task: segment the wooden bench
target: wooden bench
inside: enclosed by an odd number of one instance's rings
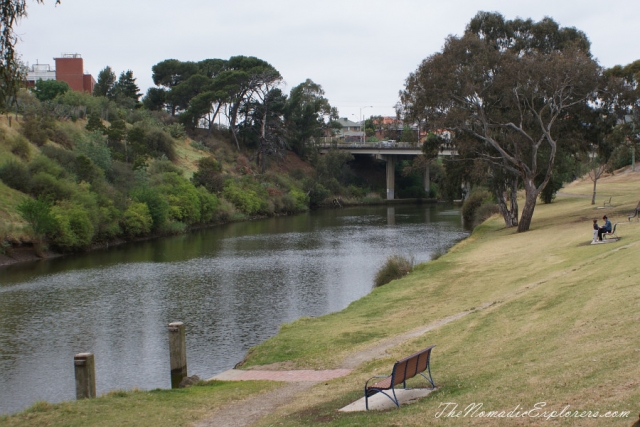
[[[613,239],[618,239],[620,238],[616,235],[616,231],[618,223],[615,223],[611,232],[602,233],[602,236],[603,240],[607,238],[607,236],[608,236]]]
[[[395,387],[401,383],[406,390],[406,381],[411,378],[419,374],[429,381],[432,387],[435,388],[434,382],[431,376],[430,365],[430,358],[431,352],[435,345],[431,346],[401,360],[395,362],[390,376],[375,376],[369,379],[365,384],[364,390],[366,411],[368,408],[368,398],[378,393],[382,393],[390,399],[399,407],[400,405],[395,392]],[[369,382],[375,379],[380,380],[370,385]],[[428,371],[428,377],[422,373]]]
[[[610,207],[612,207],[612,196],[610,196],[607,202],[607,200],[604,201],[603,206],[604,207],[606,207],[608,205]]]

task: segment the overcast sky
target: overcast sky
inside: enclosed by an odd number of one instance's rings
[[[268,62],[280,71],[286,84],[285,93],[308,78],[323,86],[330,103],[338,108],[341,116],[354,120],[373,115],[394,115],[394,106],[406,78],[424,58],[440,50],[447,35],[460,35],[469,21],[479,10],[500,12],[508,19],[519,17],[537,20],[549,15],[562,26],[578,28],[586,33],[592,44],[592,53],[605,68],[640,59],[640,0],[622,0],[611,2],[588,0],[495,0],[491,1],[471,0],[326,0],[320,1],[288,0],[64,0],[57,7],[54,0],[46,0],[43,6],[27,0],[29,16],[16,27],[20,40],[17,48],[24,62],[54,65],[53,58],[65,53],[79,53],[83,56],[85,71],[95,76],[108,64],[117,74],[131,68],[143,93],[152,85],[151,66],[163,60],[173,58],[185,61],[197,61],[208,58],[228,58],[236,55],[255,56]]]

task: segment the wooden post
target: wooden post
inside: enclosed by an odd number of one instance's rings
[[[91,353],[79,353],[74,356],[75,377],[76,387],[76,397],[78,400],[88,398],[96,398],[96,388],[95,365],[94,355]]]
[[[186,341],[185,326],[182,322],[173,322],[168,325],[169,333],[170,360],[171,378],[171,388],[178,388],[180,383],[187,375]]]

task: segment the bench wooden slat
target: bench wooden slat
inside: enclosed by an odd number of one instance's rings
[[[388,397],[399,407],[399,403],[395,391],[395,387],[401,383],[406,390],[406,381],[419,374],[429,381],[434,389],[435,385],[431,376],[430,367],[430,354],[435,345],[433,345],[396,362],[393,367],[391,374],[387,377],[381,376],[371,377],[365,384],[364,392],[366,408],[368,411],[368,398],[377,393],[382,393]],[[384,378],[371,385],[368,384],[373,378]],[[391,390],[393,397],[384,391]],[[429,376],[422,374],[427,371]]]

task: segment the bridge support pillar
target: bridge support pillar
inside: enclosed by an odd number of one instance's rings
[[[386,188],[387,200],[393,200],[395,197],[394,191],[395,183],[395,162],[397,156],[393,155],[385,155],[384,158],[386,161]]]
[[[427,164],[424,174],[424,189],[427,194],[427,197],[430,197],[430,166],[431,165]]]

